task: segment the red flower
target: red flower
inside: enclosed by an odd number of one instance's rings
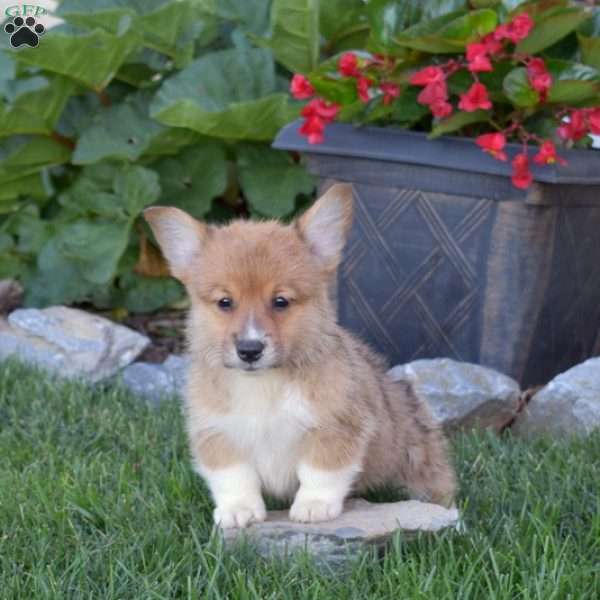
[[[600,108],[596,108],[591,110],[588,115],[589,125],[592,133],[596,134],[600,134]]]
[[[340,58],[338,62],[338,70],[341,74],[345,76],[356,77],[360,76],[360,72],[358,69],[358,58],[354,53],[350,52],[345,52]]]
[[[534,89],[539,92],[541,101],[543,102],[547,99],[547,94],[552,84],[552,78],[546,67],[544,60],[540,58],[532,58],[527,64],[527,73],[529,82]]]
[[[370,87],[374,82],[368,78],[360,76],[357,81],[357,89],[360,100],[364,103],[369,102],[370,98],[369,91]]]
[[[327,123],[333,121],[341,107],[337,104],[327,102],[321,98],[315,98],[308,103],[301,111],[301,115],[308,118],[313,117],[317,117]]]
[[[503,44],[494,37],[494,33],[490,33],[481,39],[481,43],[485,46],[487,54],[491,56],[497,55],[501,52],[503,48]]]
[[[420,86],[424,86],[436,83],[441,83],[445,81],[445,76],[443,71],[440,67],[434,66],[429,66],[414,73],[409,80],[412,85]]]
[[[321,98],[315,98],[308,103],[301,111],[302,116],[306,118],[298,133],[307,137],[310,144],[323,143],[325,126],[334,120],[340,110],[340,106],[334,103],[327,102]]]
[[[545,140],[540,147],[539,152],[534,156],[533,160],[538,164],[542,165],[553,164],[557,162],[563,166],[567,164],[567,162],[556,154],[556,149],[554,143],[550,140]]]
[[[439,80],[434,79],[431,83],[427,84],[417,97],[417,101],[421,104],[427,105],[435,117],[442,118],[451,114],[453,110],[452,105],[447,102],[448,97],[448,93],[445,79]]]
[[[475,141],[483,150],[495,158],[502,161],[507,161],[507,156],[503,150],[506,144],[505,134],[497,132],[498,133],[489,133],[478,136]]]
[[[497,42],[506,39],[511,41],[515,44],[527,37],[534,25],[533,19],[526,13],[522,13],[508,23],[498,26],[493,33],[494,38]]]
[[[487,46],[481,43],[472,43],[467,45],[467,50],[466,55],[469,62],[468,69],[472,72],[479,72],[492,71],[493,69],[492,65],[487,55],[488,51]]]
[[[306,119],[299,130],[299,133],[307,137],[310,144],[318,144],[323,142],[324,138],[323,134],[325,127],[325,122],[320,118],[316,116],[313,116]]]
[[[437,104],[435,103],[446,101],[448,96],[447,89],[445,81],[435,81],[425,86],[424,88],[417,97],[417,101],[421,104],[428,105]]]
[[[476,81],[466,93],[462,95],[458,106],[461,109],[468,112],[472,112],[479,109],[488,109],[492,107],[491,101],[489,100],[487,88],[482,84]]]
[[[534,25],[534,22],[530,15],[526,13],[522,13],[515,17],[508,25],[507,37],[515,44],[527,37]]]
[[[383,105],[389,105],[392,101],[400,95],[400,90],[399,86],[393,83],[385,82],[380,84],[379,88],[384,95],[383,100]]]
[[[576,110],[571,112],[568,122],[563,123],[558,129],[558,135],[563,139],[576,141],[584,137],[587,133],[587,127],[585,121],[585,114],[583,110]]]
[[[512,162],[513,173],[511,179],[514,186],[521,189],[526,189],[533,182],[533,177],[529,169],[529,163],[527,155],[523,153],[516,155]]]
[[[451,104],[446,101],[438,101],[429,105],[430,110],[435,117],[442,118],[449,116],[453,112],[453,108]]]
[[[494,39],[495,40],[499,42],[505,39],[508,39],[508,32],[509,28],[508,24],[503,24],[501,25],[500,25],[493,31],[491,35],[493,35]]]
[[[313,87],[310,83],[307,78],[300,74],[295,74],[292,79],[290,85],[290,91],[293,97],[300,100],[309,98],[314,95],[315,91]]]

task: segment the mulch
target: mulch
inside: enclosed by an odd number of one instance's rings
[[[122,324],[145,335],[151,340],[151,344],[137,360],[141,361],[159,363],[163,362],[169,354],[182,354],[185,349],[184,330],[187,311],[181,310],[165,310],[150,314],[131,314],[121,321]],[[106,314],[102,316],[111,317]]]

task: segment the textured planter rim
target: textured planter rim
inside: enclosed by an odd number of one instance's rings
[[[509,158],[507,162],[497,161],[482,151],[471,138],[444,136],[432,140],[424,133],[395,128],[374,127],[335,123],[328,126],[325,133],[325,141],[321,144],[311,144],[298,132],[303,121],[297,120],[281,129],[273,144],[273,148],[315,155],[328,155],[384,161],[398,163],[424,165],[466,172],[511,177],[510,160],[522,150],[520,144],[507,144],[506,149]],[[566,166],[549,165],[540,167],[532,163],[531,168],[535,181],[552,184],[600,185],[600,150],[564,149],[558,153],[569,162]]]

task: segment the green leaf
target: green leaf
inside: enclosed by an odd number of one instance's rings
[[[240,182],[245,195],[251,207],[262,215],[272,217],[283,217],[294,211],[296,199],[299,194],[309,194],[313,191],[315,184],[314,180],[302,165],[295,163],[288,153],[274,150],[267,146],[256,144],[240,144],[237,149],[237,161]]]
[[[419,121],[426,115],[430,114],[429,108],[417,102],[417,97],[421,89],[414,86],[405,86],[401,88],[401,94],[392,105],[393,109],[392,116],[394,120],[407,127]]]
[[[119,285],[122,289],[123,296],[121,301],[124,307],[128,310],[135,313],[146,313],[154,311],[164,306],[180,300],[185,293],[181,284],[172,278],[160,277],[147,277],[141,276],[133,272],[128,272],[119,278]]]
[[[173,2],[166,0],[129,0],[125,3],[121,0],[104,0],[95,2],[93,10],[90,10],[89,2],[82,0],[65,0],[59,7],[57,13],[78,27],[91,28],[99,27],[114,35],[121,35],[125,30],[133,31],[142,38],[145,46],[156,50],[174,58],[182,65],[192,59],[195,40],[204,45],[213,41],[217,35],[216,18],[208,14],[192,2],[187,1]]]
[[[462,12],[455,12],[412,27],[400,34],[395,36],[394,41],[398,45],[430,53],[461,52],[468,43],[494,30],[497,24],[497,16],[494,10],[488,9],[481,9],[462,14]]]
[[[536,21],[535,26],[528,36],[516,46],[516,51],[522,53],[535,54],[551,46],[579,27],[590,15],[583,10],[578,8],[559,8],[540,14]]]
[[[553,84],[550,90],[548,97],[549,102],[569,105],[578,105],[600,96],[600,71],[588,65],[562,60],[553,60],[546,61],[547,66],[553,78]]]
[[[53,240],[59,253],[76,268],[79,277],[90,283],[97,284],[106,284],[113,278],[116,272],[118,263],[128,244],[130,226],[126,223],[104,222],[94,222],[86,220],[82,220],[62,226],[57,236]]]
[[[187,127],[199,133],[227,139],[252,140],[271,140],[282,126],[294,118],[297,113],[288,103],[287,94],[277,93],[277,83],[272,55],[267,49],[255,49],[244,51],[237,48],[209,53],[191,64],[179,73],[164,82],[151,105],[150,115],[162,123],[177,127]]]
[[[166,158],[152,165],[159,174],[162,191],[161,201],[166,204],[176,206],[198,218],[204,217],[210,209],[213,199],[223,194],[227,186],[227,171],[226,154],[223,145],[216,141],[207,139],[185,150],[176,158]]]
[[[115,193],[120,199],[123,207],[130,217],[135,218],[147,206],[156,202],[160,195],[161,191],[158,174],[153,170],[139,166],[126,167],[117,174],[114,181],[114,189]]]
[[[565,81],[560,80],[554,83],[551,88],[548,95],[548,101],[552,103],[571,105],[576,105],[594,98],[600,98],[600,84],[596,82],[579,80]]]
[[[9,200],[24,196],[36,199],[44,199],[49,198],[53,190],[46,175],[40,172],[25,175],[0,184],[0,214],[10,212],[16,207],[15,202],[6,202]]]
[[[21,49],[16,55],[18,61],[24,64],[40,67],[54,73],[58,73],[75,80],[92,89],[100,91],[107,85],[132,51],[139,47],[140,37],[127,29],[120,35],[114,35],[99,29],[87,33],[76,35],[63,32],[57,29],[49,32],[44,36],[43,47]]]
[[[11,225],[11,230],[16,236],[18,241],[17,248],[20,253],[36,255],[40,252],[43,247],[52,236],[55,230],[54,224],[48,220],[40,219],[38,210],[21,210],[15,217],[14,221]]]
[[[194,3],[206,13],[232,23],[238,26],[245,32],[251,33],[258,36],[263,36],[267,34],[269,26],[269,13],[271,5],[271,0],[194,0]]]
[[[272,31],[269,38],[260,41],[260,45],[264,45],[272,49],[275,59],[290,71],[305,73],[312,71],[317,65],[319,54],[319,0],[273,0],[271,11],[271,23]]]
[[[380,48],[393,48],[396,36],[406,36],[418,38],[424,35],[437,33],[441,27],[458,17],[466,14],[467,0],[441,0],[425,2],[418,0],[409,0],[402,2],[395,0],[370,0],[367,5],[367,12],[371,28],[371,43]]]
[[[371,27],[371,36],[372,42],[383,48],[387,48],[393,46],[394,38],[404,32],[410,27],[417,24],[423,17],[422,2],[411,0],[401,3],[394,0],[372,0],[367,5],[367,13]]]
[[[521,108],[526,108],[535,106],[539,101],[539,94],[530,85],[528,79],[526,68],[519,67],[511,71],[505,78],[503,84],[503,88],[506,95],[515,106]]]
[[[56,304],[68,304],[84,300],[94,286],[81,276],[79,269],[74,263],[65,258],[58,248],[57,239],[53,237],[45,244],[37,258],[37,271],[25,287],[25,306],[46,306]]]
[[[338,42],[342,39],[351,35],[351,32],[364,28],[366,31],[368,24],[366,14],[368,6],[360,0],[328,0],[319,2],[319,17],[320,31],[321,35],[332,43]]]
[[[83,131],[77,143],[72,159],[74,164],[89,164],[108,159],[136,161],[150,145],[151,140],[166,130],[165,126],[151,119],[147,113],[147,107],[143,107],[139,102],[125,102],[100,110],[95,116],[91,125]]]
[[[475,123],[484,122],[488,121],[491,115],[490,111],[480,110],[470,112],[456,112],[451,116],[435,124],[429,137],[431,140],[445,134],[456,131],[467,125]]]
[[[28,136],[11,136],[0,141],[0,183],[14,180],[36,172],[46,167],[60,164],[68,161],[71,154],[70,150],[54,139],[46,137]]]
[[[592,12],[591,18],[586,21],[579,27],[577,36],[581,53],[581,61],[600,70],[600,7],[596,7]]]
[[[585,63],[597,69],[600,69],[600,38],[588,38],[578,33],[578,39],[581,52],[581,60]]]
[[[327,76],[323,77],[315,76],[310,76],[310,81],[318,95],[323,97],[328,100],[345,106],[359,99],[355,80],[350,78],[333,77]]]
[[[61,76],[55,76],[49,79],[41,76],[35,76],[27,79],[17,79],[10,81],[4,94],[4,101],[0,97],[0,136],[20,134],[42,134],[49,135],[52,131],[74,89],[73,81]]]
[[[12,82],[15,78],[16,74],[16,66],[11,56],[7,53],[0,51],[0,97],[8,98],[9,94],[8,89],[12,84]]]

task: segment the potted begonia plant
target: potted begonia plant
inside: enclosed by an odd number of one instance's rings
[[[361,334],[396,363],[424,357],[446,356],[495,367],[527,385],[542,383],[571,365],[600,352],[600,151],[592,149],[593,134],[600,134],[600,9],[586,3],[563,0],[440,2],[417,3],[386,0],[365,1],[360,27],[368,32],[357,47],[327,59],[314,72],[296,75],[290,84],[293,97],[306,101],[298,121],[281,130],[274,147],[302,152],[324,188],[336,181],[352,182],[355,192],[355,220],[339,277],[336,294],[341,322]]]

